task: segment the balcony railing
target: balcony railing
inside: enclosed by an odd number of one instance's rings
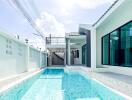
[[[46,44],[48,45],[52,45],[63,44],[61,45],[65,44],[65,37],[46,37]]]
[[[69,33],[66,33],[66,36],[76,36],[81,35],[77,32],[73,32]]]

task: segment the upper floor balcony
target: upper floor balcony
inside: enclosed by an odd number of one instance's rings
[[[66,45],[65,38],[65,37],[46,37],[46,48],[65,48],[65,43]]]

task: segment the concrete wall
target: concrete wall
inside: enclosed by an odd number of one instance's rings
[[[36,49],[32,47],[30,47],[24,43],[4,33],[0,32],[0,79],[11,76],[25,72],[31,69],[35,69],[41,67],[45,65],[44,62],[45,64],[45,57],[40,57],[45,54],[43,54],[43,53]]]
[[[119,6],[115,9],[113,11],[101,24],[96,27],[96,41],[97,39],[96,44],[97,44],[96,47],[97,49],[96,54],[97,60],[96,64],[97,62],[97,67],[103,67],[101,66],[108,67],[109,67],[109,71],[115,72],[123,74],[132,75],[132,68],[123,67],[111,66],[105,66],[101,64],[101,37],[109,33],[119,27],[128,22],[132,20],[132,10],[131,12],[132,6],[132,0],[120,0],[120,2],[124,2],[122,4],[118,5]],[[111,12],[110,10],[109,12]]]

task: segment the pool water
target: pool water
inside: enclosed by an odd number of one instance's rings
[[[7,100],[125,100],[125,98],[121,96],[109,89],[105,87],[99,83],[89,78],[87,78],[83,77],[80,73],[76,72],[64,72],[64,70],[62,69],[47,69],[35,78],[35,81],[29,82],[33,84],[28,85],[28,88],[24,89],[23,92],[20,93],[16,92],[15,97],[17,94],[17,97],[13,98],[14,97],[10,97],[14,95],[8,95],[15,92],[11,92],[14,91],[19,90],[19,88],[24,88],[27,87],[26,85],[31,79],[28,81],[24,83],[26,84],[22,87],[22,86],[17,87],[18,89],[13,90],[10,92],[6,93],[6,95],[5,96]],[[0,100],[4,100],[4,98]]]

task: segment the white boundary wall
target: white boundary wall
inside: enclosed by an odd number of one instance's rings
[[[34,70],[38,68],[40,68],[46,66],[46,54],[37,49],[30,46],[17,39],[10,36],[5,33],[0,32],[0,79],[4,79],[2,78],[13,76],[30,70]]]

